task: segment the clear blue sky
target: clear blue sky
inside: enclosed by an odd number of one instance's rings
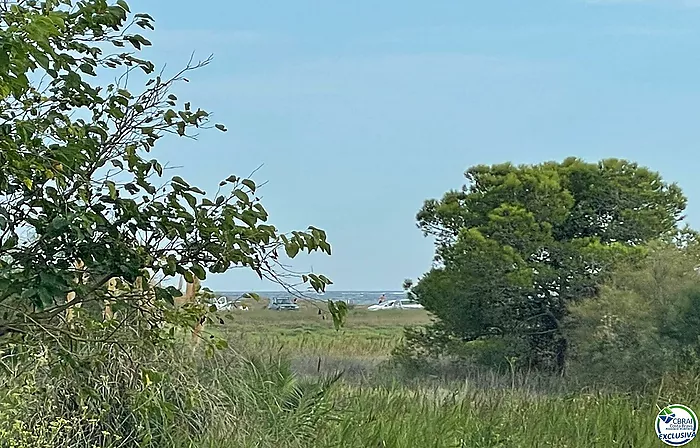
[[[700,2],[677,0],[418,1],[316,0],[245,2],[226,0],[189,1],[131,0],[132,10],[149,13],[156,18],[156,31],[147,35],[155,46],[147,54],[171,72],[184,64],[193,50],[203,57],[213,52],[214,63],[191,76],[191,83],[177,93],[214,114],[216,121],[226,123],[229,133],[207,132],[197,142],[169,141],[156,152],[163,159],[184,167],[176,173],[209,190],[229,174],[246,175],[263,163],[254,179],[268,182],[261,194],[274,224],[286,231],[313,225],[326,229],[333,247],[333,257],[302,257],[295,266],[326,274],[335,282],[333,289],[399,289],[404,278],[419,276],[430,267],[434,247],[415,226],[415,215],[424,201],[463,184],[463,170],[476,163],[533,163],[575,155],[592,161],[607,157],[630,158],[661,172],[666,180],[678,182],[690,199],[689,224],[700,225],[698,166],[700,159]],[[251,275],[236,271],[209,279],[207,286],[219,290],[270,289]]]

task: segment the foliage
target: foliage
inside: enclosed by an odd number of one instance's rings
[[[334,326],[337,331],[343,324],[348,312],[348,307],[345,301],[338,301],[336,304],[333,300],[328,300],[328,307],[332,317]]]
[[[310,382],[299,380],[283,362],[273,366],[255,359],[245,360],[229,350],[218,351],[211,357],[190,354],[186,346],[176,346],[152,354],[152,359],[140,358],[144,353],[136,353],[136,359],[130,359],[111,344],[98,347],[91,343],[86,352],[80,351],[78,364],[59,363],[55,353],[43,350],[24,354],[37,361],[30,369],[17,373],[2,389],[0,396],[0,447],[44,447],[67,446],[78,447],[247,446],[254,443],[267,443],[271,446],[307,446],[320,422],[333,416],[327,392],[338,377]],[[131,368],[125,368],[132,362],[147,363],[149,368],[142,370],[140,377],[133,377]]]
[[[631,387],[642,386],[649,382],[656,382],[665,374],[683,375],[684,371],[695,371],[700,365],[700,280],[696,270],[700,265],[700,247],[697,242],[682,248],[666,243],[656,243],[650,246],[649,256],[639,263],[619,269],[597,298],[572,305],[567,327],[574,353],[572,371],[586,382]]]
[[[82,410],[57,416],[56,405],[67,406],[74,395],[61,393],[63,387],[106,377],[97,395],[80,397],[95,412],[119,395],[127,406],[148,401],[142,412],[135,413],[129,422],[138,428],[138,436],[153,446],[196,447],[226,447],[249,446],[277,448],[378,446],[397,447],[471,447],[572,446],[581,447],[616,446],[654,447],[659,443],[650,427],[659,406],[681,401],[694,408],[700,405],[697,377],[672,375],[650,394],[619,394],[569,386],[569,379],[520,370],[509,376],[488,370],[454,366],[455,371],[435,371],[433,376],[406,379],[395,370],[377,370],[358,383],[348,374],[353,359],[380,361],[399,340],[402,325],[426,324],[427,316],[422,311],[376,313],[353,309],[342,332],[335,332],[331,321],[318,315],[308,303],[299,312],[279,313],[256,309],[232,312],[226,326],[233,349],[219,350],[206,357],[190,351],[188,346],[174,346],[167,351],[161,349],[152,361],[139,357],[132,361],[148,363],[146,373],[152,382],[121,383],[124,356],[116,352],[120,364],[106,373],[97,361],[89,361],[93,373],[76,375],[73,367],[61,362],[37,362],[10,382],[5,378],[0,389],[0,447],[55,446],[92,447],[83,436],[95,433],[103,434],[98,442],[116,441],[112,446],[128,446],[119,427],[111,427]],[[292,372],[299,369],[298,358],[309,353],[322,358],[325,367],[333,357],[343,357],[343,377],[318,375],[314,366],[314,377],[301,378]],[[54,387],[55,378],[42,376],[50,363],[74,375],[61,375],[62,382]],[[125,395],[119,384],[137,385]],[[37,360],[54,352],[37,350]],[[279,360],[280,348],[283,354],[296,358]],[[109,447],[107,442],[95,445]]]
[[[225,127],[209,123],[209,113],[177,98],[170,91],[175,83],[186,81],[185,73],[208,63],[191,64],[169,79],[155,74],[154,64],[135,55],[150,43],[143,35],[132,33],[132,28],[153,29],[153,18],[147,14],[132,14],[123,0],[111,5],[105,0],[82,1],[71,7],[70,0],[51,0],[40,3],[30,1],[13,4],[0,17],[0,139],[0,303],[3,309],[0,333],[71,332],[75,326],[63,325],[66,310],[81,306],[83,315],[99,322],[108,304],[115,318],[127,323],[137,319],[149,321],[142,329],[160,329],[163,322],[192,326],[201,321],[202,312],[177,313],[171,308],[180,293],[175,287],[165,287],[163,281],[181,274],[189,282],[236,267],[250,268],[262,278],[288,283],[278,259],[282,252],[292,258],[302,251],[331,253],[324,231],[316,228],[284,234],[268,223],[268,214],[259,201],[255,181],[232,175],[220,183],[219,191],[209,196],[177,175],[165,181],[166,167],[148,155],[164,135],[191,137],[194,130]],[[320,291],[331,281],[322,275],[310,274],[302,278]],[[139,70],[149,78],[137,93],[128,84],[129,79],[139,79]],[[118,79],[105,87],[98,84],[95,75],[114,76]],[[107,290],[110,279],[117,279],[119,294]],[[152,283],[152,294],[142,293],[147,280]]]
[[[465,173],[469,184],[460,191],[450,191],[440,200],[427,200],[417,217],[419,226],[426,234],[436,237],[436,266],[424,276],[413,290],[425,307],[441,319],[446,329],[466,341],[506,336],[511,340],[522,339],[529,347],[523,360],[537,367],[563,369],[568,343],[561,330],[568,304],[597,295],[599,285],[617,264],[643,256],[645,243],[674,231],[687,202],[676,184],[665,184],[658,174],[629,161],[610,159],[591,164],[571,157],[561,163],[549,162],[532,166],[497,165],[472,167]]]
[[[535,390],[532,378],[517,378],[516,387],[511,389],[509,380],[486,375],[468,376],[457,383],[433,384],[424,378],[420,384],[404,385],[399,383],[374,386],[347,384],[333,377],[305,381],[295,376],[285,362],[263,362],[257,359],[242,363],[240,357],[227,350],[218,352],[214,358],[191,357],[184,351],[162,357],[162,376],[145,390],[133,393],[149,399],[147,412],[140,412],[130,418],[142,424],[137,430],[144,443],[140,446],[205,447],[216,448],[246,446],[286,448],[367,446],[408,447],[473,447],[570,446],[583,447],[616,446],[654,447],[659,442],[650,426],[657,412],[656,404],[681,401],[694,408],[698,406],[697,381],[685,383],[677,381],[665,383],[658,401],[656,397],[593,392],[565,394]],[[15,401],[9,402],[4,392],[0,414],[0,446],[13,448],[66,446],[89,447],[134,446],[117,437],[124,435],[105,429],[96,445],[85,444],[81,435],[100,431],[83,411],[68,414],[66,418],[51,418],[54,408],[46,406],[31,384],[14,389]],[[100,391],[105,397],[112,394],[118,383],[109,381]],[[180,396],[167,393],[173,389],[179,392],[188,391],[189,403],[179,403]],[[60,404],[66,398],[58,393],[53,399]],[[170,423],[160,428],[154,423],[164,420]],[[101,397],[93,397],[89,403],[101,403]]]
[[[126,1],[25,0],[0,5],[0,349],[3,359],[0,392],[0,444],[13,443],[23,446],[174,446],[176,440],[191,442],[205,431],[230,424],[238,404],[200,376],[208,362],[187,357],[213,356],[212,348],[226,349],[226,342],[212,335],[204,353],[189,345],[189,334],[201,335],[204,322],[223,321],[207,303],[212,293],[199,285],[208,275],[236,268],[246,268],[293,291],[302,282],[321,292],[331,281],[314,273],[297,276],[284,268],[283,257],[293,258],[303,252],[332,253],[324,231],[317,228],[283,233],[271,225],[254,180],[231,175],[221,182],[217,191],[210,195],[179,176],[167,176],[168,169],[151,154],[158,142],[166,144],[168,138],[195,138],[200,130],[227,131],[223,125],[209,122],[209,113],[174,96],[172,87],[187,81],[186,74],[209,63],[209,59],[188,65],[170,78],[156,72],[154,64],[137,56],[150,42],[137,29],[153,30],[153,18],[147,14],[132,14]],[[187,293],[168,285],[178,275],[188,281]],[[331,315],[342,325],[344,306],[333,304]]]

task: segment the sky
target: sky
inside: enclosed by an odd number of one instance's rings
[[[234,1],[130,0],[132,11],[152,14],[157,30],[145,34],[154,44],[144,53],[168,74],[183,66],[194,50],[196,58],[215,57],[209,65],[191,74],[189,83],[177,88],[178,97],[212,112],[214,121],[226,124],[228,133],[205,132],[195,141],[173,139],[162,141],[154,155],[178,168],[174,173],[211,192],[229,174],[246,176],[259,168],[252,178],[265,186],[259,191],[272,223],[284,232],[314,225],[327,231],[333,255],[300,255],[293,266],[329,276],[334,283],[330,290],[398,290],[405,278],[418,278],[431,267],[434,245],[415,225],[415,216],[425,200],[464,185],[463,171],[476,164],[535,163],[575,156],[591,161],[612,157],[631,159],[660,172],[666,181],[678,183],[689,198],[687,221],[693,226],[700,226],[700,186],[697,173],[700,160],[700,0],[498,0],[478,1],[356,0]],[[204,285],[216,290],[278,290],[242,269],[209,278]]]

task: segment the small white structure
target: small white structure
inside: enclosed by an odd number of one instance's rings
[[[393,310],[415,310],[424,309],[424,307],[419,303],[413,300],[407,299],[401,299],[399,300],[391,300],[378,304],[372,305],[367,308],[370,311]]]
[[[211,300],[211,304],[215,305],[218,311],[230,311],[235,309],[235,305],[225,296],[221,296]]]

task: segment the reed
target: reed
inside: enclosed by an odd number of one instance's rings
[[[52,353],[40,349],[24,358],[33,361],[16,367],[0,388],[0,447],[100,446],[313,448],[346,447],[484,447],[493,448],[548,447],[659,447],[652,425],[659,406],[678,401],[700,410],[699,379],[674,377],[646,392],[626,394],[579,388],[561,378],[510,369],[502,372],[461,365],[445,365],[443,371],[404,378],[388,361],[392,348],[401,341],[402,326],[430,322],[428,313],[399,312],[383,314],[352,310],[346,327],[338,332],[310,306],[297,313],[265,311],[259,307],[248,312],[231,312],[223,326],[206,326],[201,333],[216,333],[227,338],[231,347],[206,357],[202,350],[192,350],[190,337],[166,352],[139,356],[104,347],[83,347],[88,365],[73,373],[74,366],[51,363]],[[132,362],[148,367],[148,381],[133,376]],[[49,380],[59,368],[64,383],[54,384]]]

